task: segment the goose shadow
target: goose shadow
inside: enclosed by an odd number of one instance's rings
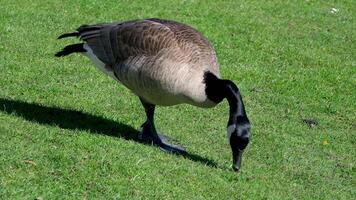
[[[99,116],[94,115],[80,111],[56,107],[52,107],[38,104],[39,103],[30,103],[22,101],[3,98],[0,98],[0,111],[9,114],[17,116],[31,122],[36,122],[45,125],[57,126],[64,129],[77,130],[84,130],[94,134],[98,134],[121,138],[127,140],[131,140],[142,144],[149,145],[149,144],[144,143],[137,138],[139,131],[128,125]],[[174,154],[196,162],[199,162],[210,167],[218,168],[217,163],[210,159],[202,157],[196,154],[188,152],[184,154]]]

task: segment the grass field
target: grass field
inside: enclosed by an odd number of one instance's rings
[[[116,1],[101,3],[97,1],[16,1],[2,0],[0,10],[0,199],[252,199],[354,199],[356,195],[356,89],[356,5],[352,0],[326,1],[256,1],[200,1],[196,0],[178,1]],[[131,92],[95,69],[88,59],[80,55],[74,55],[61,59],[54,58],[54,53],[75,40],[58,41],[55,37],[84,24],[141,18],[154,17],[173,19],[192,25],[206,35],[216,48],[223,77],[234,81],[240,87],[253,128],[252,141],[246,151],[241,172],[237,174],[231,170],[231,154],[226,138],[226,125],[228,117],[228,106],[226,101],[212,109],[202,109],[186,105],[158,108],[156,115],[158,129],[183,144],[190,153],[185,157],[165,153],[154,147],[136,142],[136,135],[145,116],[139,101]]]

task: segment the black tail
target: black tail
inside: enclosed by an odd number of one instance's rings
[[[67,33],[65,33],[59,36],[57,39],[60,39],[70,37],[77,37],[81,36],[82,33],[90,31],[97,30],[101,28],[102,27],[98,24],[99,25],[83,25],[78,28],[77,28],[75,32]]]
[[[80,35],[79,32],[73,32],[71,33],[66,33],[61,35],[56,39],[60,39],[68,37],[78,37]]]
[[[79,43],[75,44],[69,45],[65,47],[60,51],[55,54],[56,57],[62,57],[68,55],[72,53],[82,52],[86,52],[86,51],[83,46],[85,44],[83,43]]]

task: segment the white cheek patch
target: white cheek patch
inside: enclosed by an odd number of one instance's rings
[[[229,125],[227,128],[227,134],[228,142],[231,142],[229,141],[232,134],[236,129],[236,125],[232,124],[233,125]]]
[[[99,59],[98,58],[93,52],[91,48],[86,44],[84,44],[83,47],[86,51],[84,54],[96,65],[98,69],[111,77],[118,81],[118,80],[115,76],[113,72],[107,69],[105,63],[104,63]]]

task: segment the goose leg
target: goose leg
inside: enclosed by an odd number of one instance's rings
[[[140,98],[141,102],[144,107],[146,114],[147,119],[146,120],[142,125],[142,130],[139,134],[138,136],[139,140],[140,140],[146,143],[150,143],[159,146],[161,150],[172,153],[184,154],[186,152],[185,148],[179,145],[175,145],[168,143],[169,138],[167,136],[163,135],[157,133],[154,122],[154,117],[155,105],[147,103],[142,99]]]

